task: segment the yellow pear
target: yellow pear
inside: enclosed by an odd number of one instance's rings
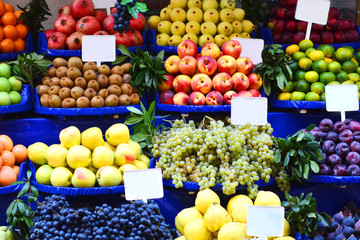
[[[156,44],[160,46],[167,46],[170,39],[170,36],[169,35],[165,33],[161,33],[161,34],[156,35]]]
[[[202,1],[200,0],[189,0],[187,4],[187,5],[189,9],[193,7],[203,8],[202,7]]]
[[[66,161],[71,168],[75,169],[79,167],[88,167],[91,163],[91,153],[89,149],[84,146],[80,145],[76,145],[76,146],[71,147],[68,152]]]
[[[254,24],[250,21],[245,19],[246,20],[243,20],[241,21],[242,27],[243,32],[245,32],[249,34],[253,33],[252,32],[255,28]]]
[[[151,16],[148,20],[148,26],[149,28],[154,30],[157,31],[157,27],[160,22],[162,21],[160,17],[155,15]]]
[[[28,156],[30,160],[31,161],[36,164],[41,165],[46,164],[46,159],[45,157],[48,147],[46,144],[39,142],[35,142],[37,143],[31,144],[28,148]]]
[[[233,9],[235,8],[235,0],[229,0],[231,1],[227,0],[221,0],[220,3],[220,8],[222,9],[226,8]]]
[[[180,8],[185,9],[187,6],[187,0],[171,0],[170,3],[171,7],[174,8]]]
[[[279,197],[274,193],[270,191],[266,191],[260,190],[262,191],[259,191],[254,203],[255,206],[276,206],[280,207],[281,205],[281,201]]]
[[[204,222],[209,231],[214,232],[218,231],[219,230],[223,227],[223,225],[227,223],[232,222],[232,219],[228,212],[218,203],[212,203],[204,215]]]
[[[54,144],[49,146],[46,152],[45,158],[46,158],[48,165],[50,165],[52,167],[63,167],[67,166],[66,160],[67,152],[68,154],[68,149],[58,144]]]
[[[172,9],[167,7],[163,8],[160,12],[160,17],[162,21],[169,21],[170,19],[170,14]]]
[[[104,146],[104,141],[101,129],[97,127],[91,127],[82,132],[81,138],[81,142],[83,146],[87,148],[91,151],[92,151],[98,146]]]
[[[218,9],[218,4],[217,0],[204,0],[202,4],[202,8],[204,12],[209,9]]]
[[[184,229],[188,223],[195,219],[199,218],[203,218],[202,214],[194,207],[190,207],[192,208],[186,208],[179,212],[175,218],[175,225],[176,229],[181,233],[179,234],[184,234]]]
[[[204,215],[211,204],[216,203],[220,204],[220,199],[218,195],[213,191],[210,189],[205,189],[198,192],[195,201],[195,205],[198,210]]]
[[[240,194],[235,196],[230,199],[227,206],[227,210],[231,216],[233,210],[236,206],[243,205],[250,206],[248,205],[253,205],[253,201],[247,196],[243,194]]]
[[[223,226],[218,233],[218,235],[217,239],[220,240],[243,240],[244,238],[244,234],[241,227],[236,223],[232,222],[231,222],[223,225]]]
[[[211,233],[206,227],[203,219],[201,218],[197,218],[187,223],[184,229],[184,235],[186,240],[209,240],[211,237]]]
[[[234,15],[234,19],[240,21],[240,22],[244,19],[245,15],[245,11],[243,9],[239,8],[235,8],[234,10],[233,8]]]
[[[130,133],[128,128],[125,124],[119,123],[112,125],[110,128],[109,127],[105,133],[105,137],[108,143],[112,145],[117,146],[122,143],[126,143],[129,142]]]
[[[68,149],[75,145],[80,145],[81,141],[81,134],[80,130],[76,127],[75,126],[71,126],[62,130],[59,135],[60,142]]]

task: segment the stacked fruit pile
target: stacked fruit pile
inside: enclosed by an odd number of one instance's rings
[[[159,16],[151,16],[148,21],[149,28],[154,29],[158,34],[156,37],[156,44],[162,46],[178,46],[183,40],[191,40],[201,47],[210,42],[214,42],[220,47],[227,41],[234,37],[238,37],[249,38],[251,33],[255,28],[251,21],[244,19],[245,15],[245,11],[239,8],[235,8],[235,0],[221,0],[219,4],[217,0],[171,0],[170,5],[162,9]]]
[[[20,168],[20,164],[24,162],[28,157],[28,151],[26,147],[20,144],[13,146],[13,142],[11,138],[6,135],[0,135],[0,187],[12,185],[11,184],[16,181],[19,173]]]
[[[286,53],[294,60],[288,63],[293,73],[293,78],[278,96],[278,100],[307,101],[325,101],[325,86],[335,84],[335,85],[344,84],[360,84],[360,70],[358,60],[360,60],[359,55],[354,56],[354,48],[347,46],[340,48],[335,51],[334,47],[326,44],[320,45],[317,49],[313,48],[313,43],[309,40],[303,40],[297,45],[291,45],[286,49]]]
[[[48,42],[48,48],[53,49],[61,49],[80,50],[82,46],[82,35],[114,35],[116,38],[116,44],[124,44],[126,47],[143,45],[143,39],[140,31],[144,30],[145,26],[145,19],[143,15],[139,14],[137,19],[131,19],[129,27],[129,31],[122,33],[116,32],[114,29],[115,20],[114,15],[118,15],[116,8],[112,8],[112,14],[108,16],[103,10],[95,10],[92,0],[73,0],[71,6],[63,6],[59,11],[59,17],[54,24],[54,29],[52,29],[45,31]]]
[[[294,20],[296,8],[297,0],[282,0],[280,3],[280,7],[276,7],[271,10],[271,18],[268,24],[268,26],[272,32],[274,41],[276,43],[281,43],[288,44],[293,43],[298,44],[301,40],[305,39],[305,34],[308,22]],[[360,37],[355,24],[352,20],[344,19],[339,19],[340,13],[338,9],[332,6],[329,11],[328,20],[326,25],[313,24],[310,39],[316,44],[322,43],[327,44],[351,42],[355,42],[360,40]]]
[[[161,214],[157,203],[151,200],[148,205],[141,201],[136,201],[132,203],[121,204],[120,207],[113,207],[106,204],[95,206],[76,208],[70,205],[66,199],[62,196],[56,195],[45,197],[44,203],[38,205],[37,212],[39,213],[30,232],[29,240],[44,239],[139,239],[147,240],[154,239],[175,239],[176,233],[164,222],[164,218]]]
[[[318,124],[320,125],[309,132],[319,141],[321,141],[321,148],[323,152],[323,162],[320,166],[319,174],[323,175],[346,176],[360,176],[360,123],[349,119],[343,122],[338,121],[334,124],[332,120],[328,119],[324,119]]]
[[[8,64],[2,63],[0,65],[0,106],[5,106],[9,105],[18,104],[20,103],[22,98],[20,94],[22,90],[22,82],[14,77],[16,76],[11,76],[11,68]]]
[[[150,161],[147,157],[141,154],[141,148],[139,144],[129,139],[130,134],[127,126],[119,123],[113,125],[106,131],[105,136],[107,142],[104,142],[102,130],[94,126],[81,133],[77,127],[73,126],[64,129],[60,132],[59,137],[61,144],[53,144],[49,146],[40,142],[36,142],[28,147],[29,155],[29,159],[40,167],[36,170],[36,179],[38,183],[60,187],[68,187],[72,185],[75,187],[82,188],[94,187],[97,184],[102,187],[117,186],[123,182],[122,173],[127,170],[148,169]]]
[[[220,200],[218,195],[210,189],[199,191],[197,194],[194,207],[184,209],[178,213],[175,219],[175,226],[182,236],[176,239],[181,240],[199,240],[216,239],[220,240],[231,239],[246,239],[251,238],[246,233],[247,211],[248,206],[270,206],[279,207],[281,206],[281,202],[278,196],[272,192],[268,191],[260,191],[254,202],[250,198],[245,195],[240,194],[230,199],[226,209],[220,205]],[[290,226],[286,219],[284,219],[284,236],[289,236],[290,232]],[[288,240],[292,239],[291,237],[287,237]]]
[[[111,69],[106,65],[102,65],[98,68],[95,62],[89,62],[83,63],[81,59],[77,57],[71,57],[68,61],[62,58],[55,58],[53,62],[53,67],[48,68],[48,76],[42,79],[42,85],[37,85],[37,92],[40,97],[40,102],[42,107],[60,108],[67,108],[110,107],[135,105],[140,103],[140,97],[136,91],[130,84],[132,77],[127,73],[132,66],[128,62],[120,66],[115,66]]]
[[[258,90],[262,87],[262,79],[259,75],[250,72],[255,68],[250,58],[244,57],[240,57],[241,51],[241,46],[238,41],[232,40],[225,42],[222,48],[222,54],[219,48],[215,43],[207,43],[202,49],[200,54],[197,54],[197,48],[195,43],[189,39],[179,44],[177,51],[178,55],[169,56],[165,62],[165,70],[171,74],[159,87],[160,93],[160,103],[180,105],[223,105],[221,104],[230,105],[232,97],[236,96],[249,97],[259,97],[261,96]],[[171,75],[177,76],[175,78]]]

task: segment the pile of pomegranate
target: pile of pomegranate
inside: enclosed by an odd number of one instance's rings
[[[127,47],[134,46],[139,46],[143,45],[143,40],[141,32],[145,27],[145,17],[139,13],[137,18],[131,19],[130,23],[129,30],[121,34],[113,30],[114,22],[114,13],[116,13],[116,8],[112,8],[111,15],[107,16],[106,12],[102,10],[95,10],[92,0],[73,0],[70,6],[68,5],[61,7],[58,13],[58,18],[54,24],[54,29],[50,29],[45,31],[49,49],[66,50],[64,49],[75,50],[80,50],[82,46],[82,35],[114,35],[116,38],[116,45],[122,44]]]

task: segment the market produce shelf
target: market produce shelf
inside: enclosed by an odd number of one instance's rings
[[[24,84],[21,93],[21,101],[19,104],[4,106],[0,106],[0,117],[5,115],[7,114],[23,112],[30,111],[32,108],[32,101],[30,92],[31,90],[31,86],[28,84]]]
[[[326,105],[325,101],[298,101],[282,100],[278,100],[275,94],[271,94],[268,98],[269,100],[269,104],[271,108],[288,109],[295,109],[299,111],[302,110],[319,109],[324,110],[326,109]]]
[[[318,175],[311,175],[308,182],[315,183],[333,184],[342,185],[352,184],[356,183],[356,184],[360,183],[360,176],[336,176]]]
[[[26,40],[25,50],[20,52],[4,53],[0,54],[0,61],[13,60],[17,59],[18,55],[25,53],[30,53],[34,52],[34,45],[33,38],[31,33],[28,33]]]

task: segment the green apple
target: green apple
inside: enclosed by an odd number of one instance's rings
[[[81,188],[85,188],[94,187],[96,183],[96,177],[94,173],[90,170],[86,168],[82,167],[75,169],[73,176],[72,177],[72,184],[74,187]]]
[[[119,123],[113,125],[109,128],[107,130],[105,133],[105,137],[108,143],[112,145],[116,146],[122,143],[126,143],[129,142],[130,133],[128,128],[125,124]]]
[[[71,126],[62,130],[59,135],[60,142],[68,149],[69,149],[73,146],[78,145],[80,145],[81,139],[81,134],[80,130],[76,127],[75,126]]]
[[[22,89],[22,82],[19,80],[14,76],[13,76],[8,79],[10,83],[11,87],[12,92],[13,91],[16,91],[20,92]]]
[[[90,165],[91,161],[91,151],[87,148],[85,146],[79,145],[75,145],[70,148],[67,154],[66,160],[68,165],[72,168],[75,169],[79,167],[87,167]]]
[[[0,92],[0,106],[6,106],[11,104],[11,99],[9,93],[5,92]]]
[[[112,166],[106,166],[99,168],[96,174],[97,181],[100,187],[118,186],[122,181],[122,173],[116,168]]]
[[[108,148],[104,146],[99,146],[95,148],[92,154],[92,165],[96,168],[100,168],[104,166],[109,166],[113,164],[114,160],[114,152]]]
[[[11,69],[10,65],[9,65],[5,63],[1,63],[0,66],[0,77],[10,78],[11,76]]]
[[[3,77],[0,77],[0,92],[9,92],[11,89],[11,85],[8,79]]]
[[[28,147],[28,156],[30,160],[31,161],[36,164],[41,165],[46,164],[46,160],[45,155],[48,148],[49,147],[45,144],[41,142],[36,142]]]
[[[51,174],[50,179],[52,186],[61,187],[69,187],[71,184],[72,177],[73,175],[71,171],[68,168],[64,167],[58,167],[54,169]]]
[[[50,178],[51,174],[53,170],[54,169],[50,166],[46,164],[41,166],[37,169],[35,177],[38,183],[41,184],[47,185],[51,185]]]
[[[8,227],[6,226],[1,226],[0,229],[0,239],[3,240],[15,240],[14,234],[13,234],[12,230],[8,230]]]
[[[54,144],[49,146],[46,152],[45,158],[46,158],[48,164],[53,167],[63,167],[67,166],[66,159],[68,151],[66,147],[59,145],[61,144]]]
[[[134,147],[127,143],[123,143],[119,145],[118,145],[115,151],[115,159],[114,163],[119,166],[121,166],[128,163],[132,163],[135,159],[136,161],[137,151]]]
[[[11,100],[11,104],[13,105],[15,104],[19,104],[21,101],[21,96],[19,92],[15,91],[10,91],[9,95]]]

